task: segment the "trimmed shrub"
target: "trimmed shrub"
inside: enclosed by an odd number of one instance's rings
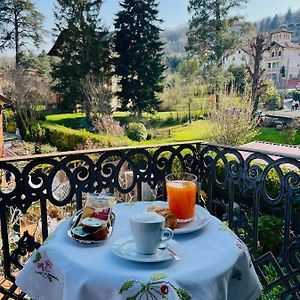
[[[126,139],[119,138],[118,140],[112,137],[102,135],[94,134],[84,130],[76,130],[64,127],[65,126],[46,124],[42,124],[46,131],[46,135],[48,143],[55,147],[60,151],[68,151],[77,149],[81,145],[85,145],[87,140],[90,140],[101,147],[125,146],[128,145]]]
[[[294,91],[292,94],[293,100],[298,101],[296,100],[300,101],[300,92],[298,91]]]
[[[128,138],[129,138],[134,141],[139,141],[146,140],[147,136],[147,130],[143,123],[131,123],[128,125],[127,134]]]

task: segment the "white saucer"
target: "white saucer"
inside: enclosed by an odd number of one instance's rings
[[[162,250],[158,249],[156,253],[152,255],[143,255],[136,252],[134,243],[132,235],[118,240],[113,243],[112,248],[113,253],[120,257],[130,261],[143,262],[161,262],[173,259],[172,257],[166,249]],[[180,247],[179,243],[173,240],[169,240],[166,245],[171,249],[177,254],[181,253],[180,252]]]
[[[196,205],[195,210],[195,215],[193,220],[187,223],[177,223],[177,227],[173,231],[174,234],[181,234],[193,232],[199,230],[204,227],[209,223],[211,215],[210,214],[206,209],[198,205]]]

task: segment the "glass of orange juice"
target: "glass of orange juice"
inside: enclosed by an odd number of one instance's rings
[[[179,223],[184,223],[192,221],[194,217],[195,211],[196,198],[197,186],[197,178],[195,175],[188,173],[180,173],[176,174],[170,174],[166,176],[166,182],[167,196],[169,207],[173,212],[176,216]]]

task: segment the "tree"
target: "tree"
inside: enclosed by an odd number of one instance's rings
[[[253,114],[257,111],[261,94],[265,86],[265,77],[264,75],[265,71],[262,67],[263,53],[269,49],[270,41],[268,36],[261,33],[257,33],[259,34],[254,34],[250,35],[243,49],[249,56],[251,58],[252,64],[249,64],[246,66],[251,80],[251,100],[253,107],[252,112]]]
[[[270,26],[271,22],[271,18],[269,16],[265,21],[265,28],[266,28],[264,32],[270,32],[271,30]]]
[[[111,101],[112,95],[105,82],[101,81],[97,78],[91,75],[87,75],[81,82],[82,86],[82,94],[84,99],[83,104],[83,108],[86,113],[88,118],[91,120],[95,117],[100,117],[103,115],[107,114],[107,115],[111,114]]]
[[[270,28],[271,30],[275,30],[279,29],[280,24],[280,20],[278,15],[276,14],[272,20],[270,24]]]
[[[1,0],[0,3],[0,52],[8,48],[15,50],[15,57],[16,67],[19,67],[21,55],[29,42],[33,42],[35,46],[39,46],[42,41],[42,36],[44,32],[42,26],[44,18],[43,15],[36,10],[32,0]]]
[[[216,66],[211,69],[221,68],[222,66],[224,57],[227,51],[236,48],[240,39],[241,34],[245,29],[239,16],[233,16],[233,11],[239,8],[247,0],[210,0],[204,1],[194,0],[190,0],[188,10],[192,16],[189,25],[187,50],[193,55],[196,55],[203,60],[207,64],[213,64]],[[217,106],[219,102],[219,94],[217,89],[216,91],[216,102]],[[219,83],[214,86],[217,87]]]
[[[220,108],[210,113],[210,119],[212,123],[211,134],[211,141],[218,144],[234,146],[238,146],[244,144],[252,138],[257,134],[256,128],[257,124],[257,119],[253,118],[251,112],[252,108],[252,104],[249,102],[243,102],[243,108],[232,108],[231,104],[224,101],[220,103]]]
[[[141,118],[142,112],[148,112],[152,113],[156,111],[160,102],[156,93],[163,91],[163,74],[165,67],[162,62],[163,50],[163,44],[160,39],[160,35],[161,29],[156,25],[162,22],[158,17],[157,4],[155,0],[125,0],[120,4],[122,8],[117,14],[115,22],[115,50],[116,56],[114,60],[115,74],[119,79],[119,84],[121,89],[117,94],[120,100],[122,110],[130,110]]]
[[[264,109],[269,110],[277,110],[281,108],[282,108],[281,98],[279,93],[275,87],[273,81],[269,80],[266,80],[265,83],[265,87],[262,93],[261,94],[262,106],[263,104]]]
[[[12,102],[13,109],[15,113],[16,120],[20,130],[21,137],[23,138],[27,135],[33,138],[33,124],[37,121],[39,106],[44,105],[51,95],[50,86],[41,77],[34,75],[29,74],[20,68],[14,70],[10,70],[5,76],[3,88],[3,92]]]
[[[55,12],[56,23],[55,27],[56,31],[59,35],[58,39],[61,43],[58,47],[57,51],[60,59],[53,63],[53,70],[51,74],[55,82],[54,89],[58,94],[62,95],[61,109],[72,111],[77,104],[83,104],[82,87],[81,80],[89,73],[102,82],[108,80],[109,69],[109,57],[110,53],[109,46],[110,41],[107,30],[101,26],[101,20],[99,16],[102,0],[58,0]]]
[[[192,16],[189,23],[188,40],[187,48],[190,53],[195,54],[209,62],[213,62],[217,64],[217,66],[222,66],[222,64],[225,52],[236,47],[239,40],[240,33],[243,28],[240,22],[241,18],[237,16],[232,16],[232,11],[239,8],[247,0],[210,0],[204,1],[194,0],[190,0],[188,9]]]
[[[264,18],[263,20],[261,20],[259,27],[259,32],[266,32],[267,31],[266,28],[266,22]]]
[[[292,23],[293,21],[293,15],[290,7],[285,17],[285,23],[288,25]]]
[[[38,76],[42,77],[46,80],[50,81],[51,76],[50,75],[52,69],[51,68],[51,57],[49,57],[45,51],[43,51],[38,55],[34,54],[34,53],[30,51],[25,53],[22,53],[22,54],[20,58],[20,67],[27,71],[34,70],[37,74]]]
[[[248,83],[248,75],[247,70],[243,67],[245,66],[237,66],[233,65],[228,68],[229,76],[227,77],[231,78],[230,74],[233,76],[231,80],[229,81],[228,86],[228,90],[230,91],[234,89],[235,92],[237,92],[237,94],[242,95],[244,94]]]

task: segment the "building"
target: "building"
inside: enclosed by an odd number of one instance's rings
[[[266,75],[269,79],[273,80],[276,86],[279,87],[284,88],[286,84],[290,81],[295,80],[300,78],[300,45],[292,43],[292,32],[283,29],[279,29],[281,30],[276,31],[271,34],[271,42],[269,50],[264,54],[263,65],[264,70],[265,68]]]
[[[266,76],[273,81],[276,87],[281,88],[285,88],[291,86],[290,82],[295,82],[300,79],[300,45],[298,44],[292,43],[292,32],[284,29],[280,29],[271,33],[269,49],[263,55],[262,67],[265,71]],[[227,56],[224,60],[224,68],[228,69],[230,65],[242,65],[251,64],[250,56],[245,52],[242,46],[238,51]]]

